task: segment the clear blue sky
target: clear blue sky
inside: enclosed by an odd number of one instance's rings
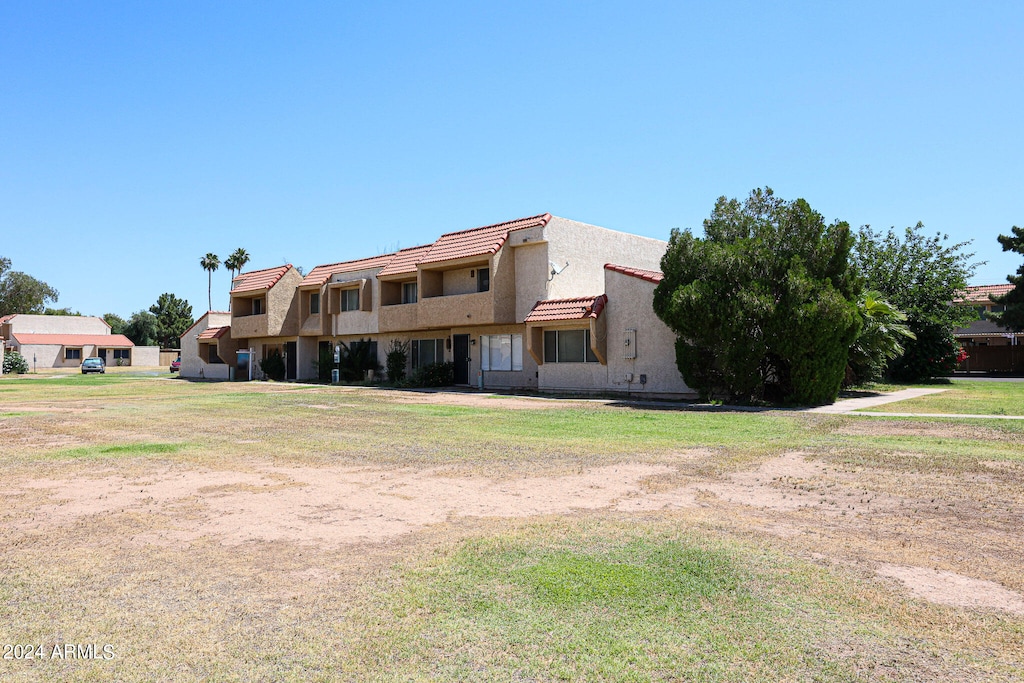
[[[90,315],[111,312],[127,317],[168,291],[189,300],[196,314],[206,309],[207,279],[198,259],[243,247],[252,255],[249,270],[289,262],[306,268],[430,241],[442,233],[544,212],[666,240],[672,227],[699,229],[718,196],[740,197],[765,184],[786,200],[802,197],[827,218],[899,230],[919,221],[958,240],[972,239],[982,266],[973,283],[999,283],[1020,265],[1020,256],[1002,253],[995,236],[1024,223],[1024,2],[695,3],[685,2],[192,3],[32,1],[0,4],[0,255],[61,291],[59,303]],[[214,308],[226,308],[229,275],[223,268],[213,275]]]

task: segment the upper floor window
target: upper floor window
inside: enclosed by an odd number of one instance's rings
[[[320,312],[320,292],[311,292],[309,300],[309,311],[310,315],[319,314]]]
[[[402,304],[415,303],[418,301],[418,283],[414,281],[413,282],[402,283]]]
[[[578,329],[574,330],[545,330],[544,335],[544,359],[546,363],[568,363],[599,362],[590,345],[590,331],[586,329]]]
[[[252,301],[252,315],[260,315],[265,312],[264,307],[264,300],[261,298],[253,298]]]
[[[350,289],[341,290],[340,294],[341,298],[341,308],[342,312],[359,310],[359,290],[354,288]]]
[[[489,268],[479,268],[477,271],[477,292],[485,292],[489,291],[490,278],[489,277]]]

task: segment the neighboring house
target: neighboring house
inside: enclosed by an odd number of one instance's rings
[[[111,334],[111,328],[102,318],[87,316],[57,316],[22,314],[13,314],[0,319],[0,335],[6,339],[8,349],[19,351],[31,367],[54,368],[77,368],[86,357],[100,357],[109,365],[157,366],[159,362],[159,349],[155,347],[137,347],[126,336]]]
[[[963,297],[957,300],[955,304],[970,306],[978,311],[978,319],[965,328],[959,328],[953,333],[964,346],[1004,346],[1024,343],[1024,333],[1013,333],[998,325],[988,318],[988,314],[994,312],[1003,312],[1004,306],[991,301],[990,296],[1001,296],[1013,289],[1014,285],[1009,284],[969,286]]]
[[[233,286],[230,329],[222,333],[262,359],[272,347],[281,350],[287,361],[289,378],[314,379],[319,355],[339,344],[366,339],[374,344],[382,367],[393,339],[409,344],[409,372],[436,361],[452,361],[456,384],[480,387],[590,392],[639,392],[655,395],[694,395],[681,379],[674,361],[674,336],[653,313],[650,299],[660,275],[657,271],[667,243],[544,214],[443,235],[431,243],[375,257],[318,266],[302,279],[290,265],[238,275]]]
[[[198,379],[229,379],[231,366],[221,356],[231,358],[237,350],[230,337],[231,314],[226,312],[208,311],[180,336],[181,352],[181,364],[179,371],[180,377]]]
[[[979,318],[966,327],[955,330],[954,335],[963,346],[968,356],[958,367],[958,371],[969,372],[1024,373],[1024,332],[1013,333],[998,325],[988,318],[988,313],[1004,311],[1004,306],[991,301],[990,296],[1002,296],[1014,287],[1010,284],[970,286],[962,297],[955,304],[975,307]]]

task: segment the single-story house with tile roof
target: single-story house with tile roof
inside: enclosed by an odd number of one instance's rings
[[[18,351],[33,368],[77,368],[86,357],[101,357],[107,365],[158,366],[159,362],[159,347],[138,347],[125,336],[111,334],[111,327],[101,318],[90,316],[56,316],[25,314],[13,314],[0,319],[0,336],[6,337],[8,349]]]
[[[994,303],[990,297],[1006,295],[1015,285],[1007,284],[971,286],[954,303],[975,308],[979,318],[966,327],[955,329],[954,334],[969,356],[957,367],[960,372],[1024,373],[1024,332],[1012,332],[998,325],[988,318],[988,314],[1004,310],[1003,305]]]

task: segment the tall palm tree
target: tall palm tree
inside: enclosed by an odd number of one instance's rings
[[[207,253],[206,256],[201,258],[200,261],[202,268],[208,272],[208,310],[212,310],[212,273],[220,267],[220,258],[215,254],[211,253]]]
[[[240,274],[243,267],[249,262],[250,257],[244,248],[238,248],[225,260],[224,264],[232,273],[232,282],[236,272]]]

